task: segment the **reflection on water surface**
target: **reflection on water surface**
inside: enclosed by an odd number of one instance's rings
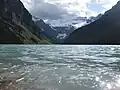
[[[88,46],[80,45],[82,46],[76,46],[44,45],[0,45],[0,88],[3,88],[2,89],[7,87],[11,90],[18,90],[18,88],[21,90],[120,90],[120,46]]]

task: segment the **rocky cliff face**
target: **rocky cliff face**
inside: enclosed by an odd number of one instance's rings
[[[40,19],[41,20],[39,20],[35,22],[37,26],[41,29],[41,32],[44,32],[46,35],[47,36],[50,38],[55,38],[57,36],[57,32],[50,26],[44,22],[44,21]]]
[[[75,30],[75,27],[71,25],[67,26],[59,26],[53,27],[56,31],[58,34],[56,38],[57,38],[58,41],[59,39],[59,43],[64,43],[64,41],[69,35],[70,34]]]
[[[1,5],[0,10],[1,8],[0,13],[2,17],[14,22],[18,24],[24,24],[31,25],[32,23],[32,16],[27,10],[26,8],[25,10],[25,8],[20,0],[1,0],[0,3],[1,4],[0,7]]]
[[[47,24],[41,19],[37,17],[33,16],[33,20],[34,20],[36,25],[40,28],[40,31],[41,35],[45,36],[49,38],[49,41],[50,39],[52,43],[57,43],[55,44],[62,43],[63,43],[65,39],[69,34],[73,32],[75,28],[74,27],[70,25],[71,26],[61,26],[55,27],[51,26],[48,24]]]
[[[1,0],[0,3],[0,30],[1,28],[0,33],[0,43],[39,43],[44,42],[44,39],[43,41],[41,37],[40,39],[40,30],[35,24],[32,20],[32,16],[25,8],[20,0]]]
[[[113,8],[109,10],[103,15],[100,18],[93,22],[76,30],[66,39],[65,43],[70,44],[120,44],[120,38],[119,40],[120,36],[120,1],[114,6],[113,7]]]
[[[95,21],[101,17],[102,17],[102,14],[97,15],[99,16],[93,17],[93,16],[87,19],[86,23],[89,24]]]
[[[52,43],[56,43],[57,42],[56,39],[57,33],[52,27],[47,24],[41,19],[35,16],[32,17],[32,18],[35,23],[40,30],[38,31],[40,31],[40,35],[43,37],[48,38],[47,40],[51,42]]]

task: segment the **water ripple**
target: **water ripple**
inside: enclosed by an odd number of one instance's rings
[[[31,88],[37,90],[34,88],[40,89],[42,88],[46,90],[98,90],[119,90],[120,88],[120,46],[88,46],[83,46],[85,45],[77,46],[72,46],[68,45],[64,46],[56,45],[18,45],[20,46],[12,45],[0,45],[0,72],[1,76],[0,78],[2,79],[9,76],[10,75],[17,74],[17,77],[21,77],[16,80],[16,81],[21,84],[22,84],[22,86],[29,90],[31,90]]]

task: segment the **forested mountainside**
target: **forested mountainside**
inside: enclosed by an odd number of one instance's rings
[[[116,5],[112,7],[113,8],[109,10],[103,15],[98,19],[95,21],[87,25],[80,28],[79,28],[72,33],[65,41],[66,44],[120,44],[120,0]]]
[[[29,13],[20,0],[0,0],[0,43],[5,44],[5,43],[12,44],[26,44],[43,43],[50,43],[47,40],[47,39],[42,38],[40,35],[40,28],[38,28],[32,19],[32,15]]]
[[[33,16],[33,19],[36,25],[40,28],[40,32],[42,36],[44,36],[48,37],[51,42],[55,44],[60,44],[64,43],[64,41],[69,35],[71,33],[75,30],[75,27],[71,25],[67,26],[61,26],[63,25],[57,26],[55,27],[44,22],[45,21],[35,16]]]

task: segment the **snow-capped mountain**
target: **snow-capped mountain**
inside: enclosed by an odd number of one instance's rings
[[[53,40],[55,40],[55,42],[60,43],[61,43],[73,32],[76,28],[84,26],[91,23],[92,22],[96,20],[102,16],[100,13],[97,17],[88,17],[90,18],[84,17],[76,17],[72,19],[68,20],[63,20],[49,21],[45,21],[37,17],[33,16],[32,20],[33,18],[33,20],[40,29],[40,32],[46,36]]]
[[[75,29],[75,27],[71,25],[67,26],[60,26],[52,27],[58,32],[57,39],[59,39],[60,42],[63,42]]]
[[[82,26],[86,24],[87,18],[85,17],[74,17],[76,18],[68,19],[62,19],[54,20],[50,21],[52,20],[47,20],[46,23],[54,27],[67,27],[65,26],[69,27],[70,25],[76,27],[77,28]]]
[[[92,44],[108,45],[120,45],[120,38],[119,40],[120,36],[120,1],[118,1],[118,3],[109,10],[107,11],[102,15],[98,15],[98,18],[100,18],[95,21],[91,23],[90,24],[83,27],[79,28],[72,33],[65,41],[66,44],[90,44],[94,45]]]
[[[90,18],[86,17],[82,17],[78,16],[80,17],[76,17],[65,19],[54,20],[50,21],[52,20],[46,20],[48,21],[45,20],[46,23],[53,27],[67,27],[65,26],[69,27],[70,25],[76,27],[74,28],[78,28],[86,25],[91,23],[92,22],[96,20],[102,16],[102,14],[99,14],[99,15],[95,17],[94,16],[88,17]]]
[[[86,23],[89,24],[95,21],[101,17],[102,17],[102,14],[100,14],[96,17],[94,17],[92,16],[87,19]]]
[[[56,35],[57,37],[57,32],[50,26],[47,24],[41,19],[34,17],[33,18],[34,22],[36,23],[38,27],[43,31],[40,31],[46,33],[47,36],[51,38],[55,37]]]
[[[37,17],[33,16],[33,18],[32,18],[36,24],[40,29],[40,32],[42,33],[39,33],[45,35],[46,36],[52,40],[58,43],[62,43],[64,40],[65,39],[67,38],[70,33],[72,33],[73,30],[74,32],[74,27],[69,25],[69,26],[62,27],[64,26],[57,27],[54,27],[48,24],[47,24],[41,19]]]

